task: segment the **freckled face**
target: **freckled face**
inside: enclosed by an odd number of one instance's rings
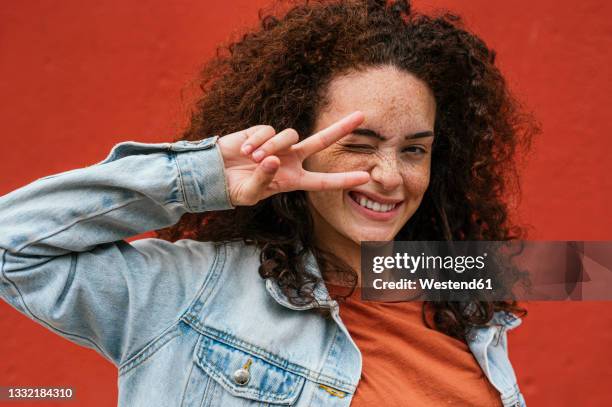
[[[308,203],[315,223],[316,239],[331,248],[363,241],[391,241],[417,209],[429,184],[432,146],[436,104],[432,93],[426,84],[411,74],[391,66],[384,66],[355,72],[333,79],[329,85],[327,97],[328,103],[319,114],[315,123],[315,132],[328,126],[343,117],[358,110],[365,114],[365,120],[357,129],[328,148],[309,157],[303,165],[307,170],[321,172],[340,172],[358,170],[368,171],[371,177],[368,183],[346,190],[307,192]]]

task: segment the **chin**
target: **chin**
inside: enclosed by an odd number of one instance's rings
[[[361,231],[355,234],[352,240],[358,243],[365,241],[388,241],[393,240],[394,233],[387,231],[380,230],[382,231]]]

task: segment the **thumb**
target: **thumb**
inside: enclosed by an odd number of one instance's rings
[[[244,197],[247,205],[253,205],[259,201],[267,187],[272,181],[277,172],[280,167],[280,161],[278,157],[274,156],[268,156],[258,165],[251,176],[246,181],[243,189],[244,193]]]

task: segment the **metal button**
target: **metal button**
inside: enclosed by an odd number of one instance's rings
[[[245,385],[249,382],[250,378],[250,374],[249,369],[252,363],[252,359],[248,359],[246,363],[242,366],[242,368],[236,370],[233,375],[233,378],[236,384],[241,385]]]
[[[239,368],[241,369],[236,370],[233,375],[233,378],[236,384],[240,385],[244,385],[247,384],[250,378],[250,372],[243,368]]]

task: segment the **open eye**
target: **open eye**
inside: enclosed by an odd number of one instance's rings
[[[420,146],[416,145],[412,145],[407,147],[402,151],[419,155],[427,154],[427,150],[424,148]]]

